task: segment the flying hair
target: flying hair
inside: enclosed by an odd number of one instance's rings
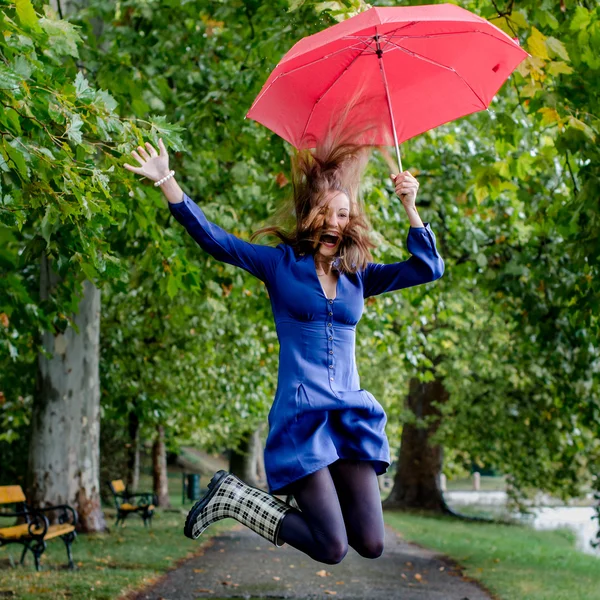
[[[363,117],[371,112],[365,109],[369,98],[361,100],[361,90],[357,89],[352,97],[341,110],[332,112],[325,132],[315,144],[315,137],[305,136],[305,145],[313,144],[311,148],[294,149],[291,158],[291,168],[292,194],[276,212],[269,225],[254,232],[251,239],[267,235],[274,236],[284,243],[292,246],[296,254],[316,253],[324,227],[328,204],[333,192],[343,192],[348,197],[350,204],[349,220],[344,230],[338,232],[341,239],[333,266],[340,271],[353,273],[364,268],[372,260],[371,249],[376,246],[369,238],[370,226],[360,192],[361,179],[375,145],[368,143],[374,136],[376,125],[372,117]]]

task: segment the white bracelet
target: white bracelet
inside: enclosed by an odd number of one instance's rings
[[[175,172],[174,170],[171,170],[168,175],[159,180],[154,183],[154,187],[157,187],[161,185],[169,179],[174,176]]]

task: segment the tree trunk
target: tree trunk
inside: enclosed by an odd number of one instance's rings
[[[153,446],[153,489],[158,501],[158,506],[168,508],[170,507],[170,503],[168,489],[167,462],[164,428],[161,424],[156,427],[157,433]]]
[[[262,452],[262,448],[259,435],[257,440],[256,431],[246,433],[240,445],[239,449],[230,451],[230,472],[236,475],[246,483],[250,485],[258,487],[257,460],[257,453]]]
[[[128,417],[128,427],[130,440],[128,449],[127,472],[127,486],[128,490],[133,492],[137,491],[139,483],[140,457],[139,442],[139,419],[135,411],[130,411]]]
[[[264,444],[262,438],[262,433],[265,427],[265,423],[257,429],[255,433],[256,457],[256,466],[257,480],[262,484],[266,486],[267,482],[266,477],[266,473],[264,461]]]
[[[100,292],[89,280],[83,283],[83,295],[73,319],[79,329],[79,335],[69,325],[64,333],[42,332],[42,346],[51,358],[39,353],[36,388],[33,408],[29,460],[29,499],[32,504],[41,506],[69,504],[78,511],[80,530],[87,532],[104,531],[106,525],[100,504],[99,479],[100,388],[99,371]],[[41,263],[40,286],[40,300],[48,300],[60,278],[52,269],[51,260],[43,253]]]
[[[403,427],[397,470],[391,492],[383,503],[384,509],[422,509],[445,513],[449,512],[440,487],[440,477],[443,460],[443,450],[441,446],[430,444],[430,438],[438,429],[441,417],[439,410],[434,406],[432,402],[444,403],[448,398],[448,394],[440,380],[421,382],[415,378],[410,381],[410,389],[407,401],[408,408],[412,411],[417,419],[433,418],[425,428],[407,422]]]

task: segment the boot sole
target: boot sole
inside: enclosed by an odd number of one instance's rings
[[[198,516],[214,496],[219,487],[221,482],[229,473],[224,470],[218,470],[212,478],[208,485],[208,492],[192,507],[187,516],[184,527],[184,535],[191,539],[197,539],[193,537],[193,528]]]

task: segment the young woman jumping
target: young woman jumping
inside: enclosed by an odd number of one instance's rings
[[[211,523],[231,516],[277,546],[287,543],[326,565],[340,563],[351,545],[362,557],[375,558],[383,554],[384,524],[377,476],[385,472],[390,464],[389,444],[384,430],[387,418],[382,406],[369,392],[361,388],[355,360],[355,331],[367,297],[436,280],[444,273],[444,263],[437,250],[435,236],[428,223],[421,222],[415,204],[419,184],[408,170],[392,177],[410,223],[406,246],[412,257],[405,261],[389,264],[372,263],[368,221],[358,194],[361,177],[371,148],[354,145],[333,135],[314,150],[297,151],[292,160],[293,197],[287,211],[295,218],[290,229],[272,225],[253,235],[271,234],[282,242],[275,247],[243,241],[207,220],[202,210],[179,186],[169,169],[169,157],[161,139],[158,152],[149,142],[131,153],[140,166],[123,165],[129,170],[159,183],[174,216],[204,250],[219,260],[243,268],[266,283],[280,345],[277,393],[268,416],[269,428],[264,455],[269,492],[251,486],[224,470],[215,473],[203,498],[191,509],[184,527],[185,536],[196,539]],[[297,508],[274,495],[293,495]]]

